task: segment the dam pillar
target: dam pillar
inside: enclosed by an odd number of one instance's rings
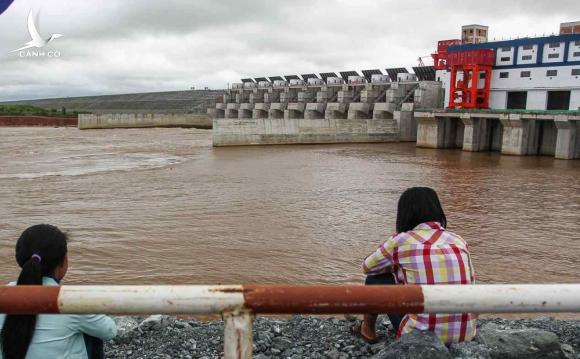
[[[564,115],[557,115],[554,120],[557,130],[557,136],[556,143],[555,158],[560,159],[571,159],[580,158],[580,142],[578,138],[579,130],[578,121],[571,121]]]
[[[288,103],[287,109],[284,112],[284,119],[304,119],[304,114],[306,106],[306,104],[302,102],[299,102],[295,103]]]
[[[241,103],[239,107],[238,114],[238,118],[241,119],[251,119],[253,116],[253,110],[255,105],[252,103]]]
[[[253,110],[252,114],[252,118],[257,119],[264,119],[268,118],[270,108],[270,104],[268,103],[256,103]]]
[[[485,118],[471,116],[471,114],[467,113],[461,115],[461,120],[464,126],[463,141],[462,147],[464,151],[477,152],[490,150],[490,144],[488,140],[489,136],[489,119]]]
[[[394,113],[396,110],[396,104],[392,103],[381,102],[377,102],[374,106],[373,113],[373,119],[393,119],[394,117]]]
[[[238,113],[240,105],[239,103],[228,103],[226,106],[225,114],[225,118],[230,119],[238,119]]]
[[[270,108],[268,114],[269,118],[276,119],[282,119],[284,118],[284,114],[287,107],[287,103],[283,102],[276,102],[270,104]]]
[[[417,126],[417,141],[416,146],[426,148],[443,148],[443,123],[444,119],[440,117],[436,117],[433,113],[421,113],[420,116],[416,116]]]
[[[501,153],[511,155],[527,155],[534,146],[533,130],[535,125],[534,121],[526,119],[522,119],[520,115],[516,114],[504,114],[499,117],[504,129],[502,139]]]
[[[314,103],[307,103],[306,106],[304,113],[304,118],[307,119],[324,119],[325,112],[326,108],[326,103],[322,103],[316,102]]]
[[[348,110],[349,105],[345,103],[328,103],[326,107],[325,115],[325,119],[345,119],[347,118]]]
[[[368,103],[358,102],[356,103],[351,103],[348,110],[347,118],[351,120],[368,119],[372,118],[373,105]]]
[[[417,139],[417,123],[414,116],[414,103],[403,103],[400,111],[394,111],[393,116],[394,121],[396,122],[399,129],[399,138],[401,142],[415,142]]]
[[[463,142],[463,126],[460,120],[454,117],[435,116],[435,114],[431,112],[415,113],[415,118],[417,122],[417,147],[432,148],[440,149],[441,148],[457,148],[462,146]]]

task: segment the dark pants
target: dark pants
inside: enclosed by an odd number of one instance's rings
[[[372,275],[367,276],[365,281],[365,285],[397,285],[394,275],[390,273],[384,273],[386,274]],[[396,332],[397,331],[402,320],[405,314],[392,313],[387,314],[390,321],[393,326]]]
[[[84,339],[87,352],[89,359],[104,359],[104,345],[101,339],[84,334]]]

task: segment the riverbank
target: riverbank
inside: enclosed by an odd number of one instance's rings
[[[78,127],[78,117],[65,117],[43,116],[16,116],[10,115],[8,116],[0,116],[0,127],[34,127],[38,126],[53,127]]]
[[[351,321],[342,319],[305,316],[295,316],[290,319],[257,318],[254,322],[254,358],[406,358],[564,358],[575,359],[580,358],[580,321],[565,321],[548,318],[517,320],[495,319],[481,319],[478,323],[479,333],[475,341],[452,346],[449,350],[436,339],[428,335],[408,338],[395,342],[395,334],[390,325],[379,321],[379,334],[385,341],[370,346],[349,333]],[[120,328],[118,337],[106,344],[106,358],[220,358],[223,350],[223,321],[178,320],[172,317],[154,316],[147,318],[121,317],[116,319]]]

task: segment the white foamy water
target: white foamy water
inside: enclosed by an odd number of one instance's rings
[[[6,166],[0,175],[0,179],[8,179],[12,178],[21,179],[29,179],[53,176],[78,176],[98,173],[103,172],[122,171],[141,170],[160,168],[180,163],[186,160],[187,158],[159,153],[98,153],[75,155],[70,155],[63,153],[54,153],[49,156],[42,156],[34,152],[29,154],[36,154],[29,163],[21,163],[16,160],[11,162],[19,162],[14,164],[9,168]],[[18,172],[24,168],[29,172]],[[5,173],[9,171],[15,171],[15,173]]]

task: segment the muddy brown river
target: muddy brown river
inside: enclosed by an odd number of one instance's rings
[[[18,272],[14,257],[14,244],[21,231],[31,224],[46,223],[56,224],[70,234],[70,271],[66,282],[78,284],[212,284],[251,283],[328,284],[359,283],[363,278],[360,267],[362,258],[395,230],[396,203],[403,190],[414,185],[430,186],[439,191],[451,228],[469,241],[479,282],[512,283],[580,282],[580,161],[564,161],[546,157],[512,157],[491,153],[469,153],[456,150],[416,149],[413,143],[211,148],[211,131],[182,129],[140,129],[79,131],[73,128],[0,128],[0,281],[14,280]]]

